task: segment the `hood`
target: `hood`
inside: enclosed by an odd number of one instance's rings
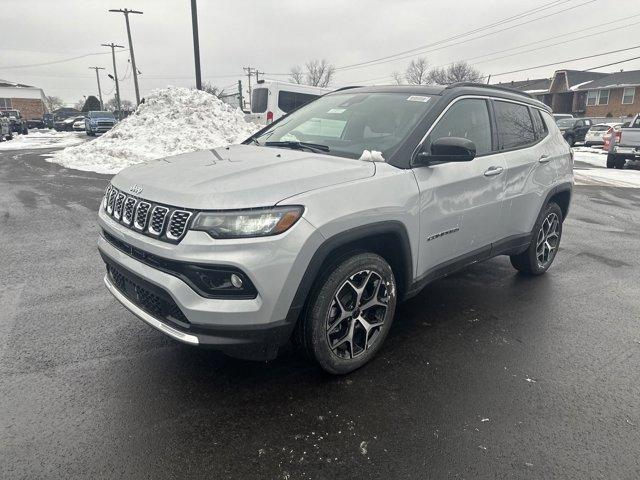
[[[193,152],[137,164],[122,171],[113,178],[112,185],[125,192],[143,190],[136,196],[156,202],[191,209],[233,209],[272,206],[285,199],[294,195],[336,184],[371,177],[375,172],[375,165],[371,162],[295,150],[245,145],[235,145],[228,147]]]

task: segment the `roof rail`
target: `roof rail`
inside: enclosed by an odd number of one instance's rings
[[[358,85],[354,85],[350,86],[346,86],[338,88],[332,91],[335,92],[351,89],[355,88],[359,88],[362,86]]]
[[[445,89],[449,89],[459,87],[474,87],[491,89],[503,91],[522,95],[532,99],[536,98],[526,92],[511,88],[502,86],[473,82],[458,82],[446,86]]]

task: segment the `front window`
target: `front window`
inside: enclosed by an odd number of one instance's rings
[[[89,117],[92,118],[111,118],[109,119],[115,118],[112,112],[104,111],[94,111],[89,113]],[[78,117],[78,119],[82,119],[85,117]]]
[[[573,128],[575,123],[575,119],[561,119],[556,122],[556,123],[559,128]]]
[[[587,96],[587,103],[586,101],[587,106],[595,106],[597,103],[598,95],[598,91],[596,90],[589,90]]]
[[[482,99],[463,99],[453,104],[445,114],[438,122],[429,135],[425,143],[425,150],[429,152],[431,143],[439,138],[448,137],[454,137],[465,138],[474,142],[476,149],[476,155],[483,155],[488,153],[492,150],[490,118],[487,107],[486,101]]]
[[[622,104],[633,104],[635,99],[635,87],[626,87],[628,88],[624,88],[622,100]]]
[[[609,100],[609,90],[599,90],[598,103],[598,105],[607,105]]]
[[[11,98],[0,98],[0,110],[11,109],[12,107]]]
[[[427,95],[414,95],[407,93],[386,92],[382,93],[350,93],[346,91],[322,97],[292,113],[255,138],[261,144],[269,146],[270,142],[301,142],[318,145],[329,154],[350,158],[360,158],[364,150],[381,152],[383,157],[388,159],[399,147],[432,105],[431,97]]]
[[[262,113],[266,112],[268,103],[268,98],[269,92],[267,88],[254,88],[252,92],[251,103],[251,111],[254,113]]]

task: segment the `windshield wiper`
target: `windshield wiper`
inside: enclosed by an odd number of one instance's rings
[[[330,147],[326,145],[311,143],[296,141],[268,141],[264,143],[267,146],[271,146],[287,148],[295,149],[300,150],[309,150],[313,152],[319,153],[328,152],[330,151]]]

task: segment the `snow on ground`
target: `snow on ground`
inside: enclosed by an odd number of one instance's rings
[[[14,134],[13,139],[5,142],[0,142],[0,151],[32,149],[61,148],[77,145],[85,142],[88,138],[84,132],[57,132],[53,130],[41,129],[31,129],[28,135],[22,135]]]
[[[224,103],[211,94],[197,90],[178,87],[171,87],[152,91],[138,108],[135,113],[118,123],[113,129],[93,141],[54,153],[49,161],[71,168],[109,174],[116,173],[127,166],[158,158],[196,150],[207,149],[240,142],[259,129],[257,125],[246,122],[241,111]]]
[[[640,188],[640,170],[630,168],[626,168],[622,170],[606,168],[606,152],[602,150],[584,147],[578,147],[573,149],[575,153],[574,160],[577,164],[574,168],[574,173],[575,183],[579,185],[600,185],[633,188]],[[579,164],[587,164],[596,168],[583,167]],[[628,167],[632,162],[627,162]]]

